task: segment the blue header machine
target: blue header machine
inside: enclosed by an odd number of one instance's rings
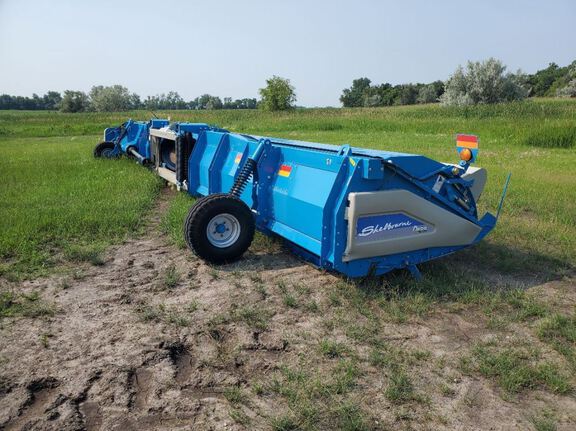
[[[198,199],[187,216],[184,227],[186,243],[198,256],[211,263],[227,263],[240,258],[250,245],[256,229],[264,233],[281,237],[296,254],[320,268],[341,273],[349,277],[383,274],[395,269],[407,268],[418,278],[417,264],[449,254],[478,242],[494,228],[497,218],[488,212],[479,219],[477,203],[486,181],[486,170],[469,166],[477,158],[478,146],[477,137],[458,134],[459,164],[444,164],[420,155],[408,154],[239,134],[201,123],[171,123],[167,120],[154,119],[148,122],[128,121],[121,126],[104,130],[104,140],[94,151],[95,157],[114,157],[125,154],[152,168],[157,174]]]

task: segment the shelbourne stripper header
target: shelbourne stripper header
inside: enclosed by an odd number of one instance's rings
[[[457,149],[460,156],[459,164],[444,164],[420,155],[408,154],[239,134],[201,123],[171,123],[167,120],[153,119],[148,122],[128,121],[120,126],[104,130],[104,140],[94,150],[94,156],[111,158],[125,154],[150,167],[160,176],[198,199],[189,212],[184,225],[185,242],[202,259],[215,264],[231,262],[241,257],[251,244],[256,228],[265,234],[280,236],[295,253],[318,267],[353,277],[383,274],[395,269],[407,268],[418,278],[417,264],[446,255],[479,242],[495,227],[497,217],[489,213],[478,217],[477,204],[487,179],[486,170],[469,166],[478,157],[478,139],[471,135],[457,135]]]

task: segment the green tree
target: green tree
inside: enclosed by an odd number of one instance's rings
[[[140,97],[135,94],[131,94],[127,88],[121,85],[105,86],[93,86],[90,92],[91,106],[95,111],[107,112],[124,111],[140,108]]]
[[[90,106],[90,102],[89,98],[85,93],[80,91],[65,90],[60,106],[60,110],[63,112],[83,112],[88,110]]]
[[[42,97],[43,103],[43,109],[51,110],[55,110],[59,109],[62,99],[62,97],[60,93],[55,91],[49,91]]]
[[[375,99],[373,94],[368,94],[371,87],[371,80],[367,78],[361,78],[353,80],[352,85],[349,89],[344,89],[342,94],[340,97],[340,101],[344,107],[360,107],[372,103]],[[379,99],[382,99],[381,94]]]
[[[416,104],[417,99],[419,92],[418,85],[412,84],[405,84],[401,86],[401,89],[397,103],[401,105],[407,105]]]
[[[267,86],[258,90],[261,97],[260,107],[265,110],[272,111],[278,111],[291,109],[296,100],[295,90],[288,79],[283,78],[276,76],[274,76],[266,81]]]

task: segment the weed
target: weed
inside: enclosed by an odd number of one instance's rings
[[[536,431],[556,431],[557,429],[556,421],[553,413],[548,410],[543,410],[540,415],[534,416],[530,418],[533,425]]]
[[[246,426],[250,424],[251,422],[250,418],[240,409],[231,409],[229,412],[230,417],[237,423],[241,425]]]
[[[259,284],[263,283],[263,280],[260,272],[251,272],[249,275],[249,279],[254,283]]]
[[[268,297],[268,293],[266,288],[263,283],[256,283],[255,287],[257,292],[258,292],[262,300],[266,299]]]
[[[287,307],[292,308],[296,308],[298,307],[298,303],[296,297],[290,294],[285,294],[283,297],[283,304]]]
[[[181,276],[177,269],[174,265],[170,265],[165,269],[162,281],[163,281],[163,286],[170,289],[176,287],[180,281]]]
[[[384,393],[384,394],[388,400],[395,404],[402,404],[413,400],[417,400],[414,387],[408,375],[402,371],[391,373],[389,384]]]
[[[320,342],[319,346],[321,354],[326,357],[331,358],[338,358],[342,356],[350,350],[343,344],[335,341],[325,339]]]
[[[440,385],[440,391],[443,396],[448,397],[453,397],[456,393],[456,392],[452,387],[447,384],[444,383]]]
[[[246,398],[243,392],[240,387],[236,386],[229,386],[231,387],[227,387],[224,391],[224,397],[232,404],[239,404],[245,402]]]
[[[39,338],[40,338],[40,341],[43,347],[47,349],[49,346],[49,337],[53,336],[52,335],[47,333],[42,333]]]
[[[189,313],[193,313],[198,310],[199,306],[198,302],[195,300],[191,300],[186,307],[186,311]]]
[[[331,306],[334,307],[338,307],[342,305],[342,302],[340,297],[338,293],[334,291],[332,291],[331,293],[330,291],[328,298]]]
[[[252,385],[253,393],[259,396],[264,394],[265,392],[264,386],[259,382],[254,382]]]
[[[288,290],[287,286],[284,280],[280,280],[277,282],[277,286],[281,293],[285,295],[286,293],[287,295]]]
[[[136,309],[136,311],[143,322],[163,322],[179,326],[189,326],[190,322],[189,317],[184,313],[174,308],[169,308],[164,304],[160,304],[156,306],[146,305],[139,305]]]
[[[212,282],[213,281],[217,280],[220,278],[220,274],[218,270],[216,268],[212,268],[212,266],[209,270],[209,274]]]
[[[269,320],[272,314],[267,310],[260,308],[253,307],[249,306],[244,306],[233,310],[232,315],[233,319],[237,321],[242,321],[251,327],[256,329],[263,330],[267,329]]]
[[[146,322],[161,321],[162,314],[159,308],[145,305],[147,306],[142,306],[137,308],[137,311],[142,321]]]
[[[316,301],[315,300],[311,300],[305,304],[304,307],[306,310],[306,311],[314,313],[318,312],[319,308],[319,307]]]
[[[275,431],[295,431],[301,429],[295,419],[290,415],[285,415],[271,419],[271,423],[272,429]]]

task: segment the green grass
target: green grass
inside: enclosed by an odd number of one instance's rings
[[[576,370],[576,315],[571,317],[556,313],[549,316],[541,322],[538,328],[538,335],[541,340],[549,344],[566,358],[573,368]]]
[[[573,143],[576,100],[537,99],[519,103],[458,108],[448,108],[435,105],[368,109],[310,109],[276,113],[253,111],[175,111],[158,113],[179,120],[209,122],[235,131],[338,144],[346,143],[357,146],[423,154],[442,161],[457,161],[453,135],[458,132],[479,134],[481,144],[478,165],[488,169],[489,180],[481,202],[481,210],[495,210],[507,172],[513,172],[512,181],[499,225],[487,240],[473,250],[459,254],[458,262],[469,260],[472,274],[477,267],[497,273],[551,279],[572,269],[576,260],[576,202],[574,198],[576,154],[568,148]],[[34,277],[48,272],[63,260],[81,260],[98,264],[107,245],[119,241],[140,228],[146,210],[152,204],[160,181],[147,171],[126,160],[112,161],[94,161],[90,153],[105,127],[120,123],[127,118],[148,119],[149,112],[65,114],[54,112],[0,111],[0,171],[7,172],[0,186],[0,227],[0,272],[22,277]],[[164,230],[176,244],[183,247],[182,222],[193,201],[182,193],[173,201],[163,222]],[[404,311],[391,309],[392,318],[401,321]],[[431,284],[439,284],[438,276],[433,278]],[[449,282],[460,284],[453,276]]]
[[[576,146],[576,127],[556,126],[552,127],[546,126],[542,128],[535,130],[525,138],[524,143],[531,146],[546,148],[572,148]]]
[[[304,364],[294,367],[282,366],[270,383],[268,389],[271,393],[280,396],[287,402],[289,409],[288,413],[272,418],[271,423],[273,429],[282,430],[296,429],[301,430],[333,429],[344,430],[368,430],[369,413],[363,410],[352,392],[361,373],[358,366],[354,360],[339,359],[335,364],[321,369],[312,364]]]
[[[126,159],[110,161],[95,160],[92,155],[92,149],[98,137],[82,137],[78,138],[0,138],[0,171],[2,175],[0,190],[0,273],[12,278],[31,278],[49,273],[54,267],[66,262],[89,262],[96,265],[103,264],[102,254],[107,246],[139,231],[145,222],[145,211],[152,206],[161,183],[153,174]]]
[[[501,387],[508,393],[517,393],[527,389],[542,387],[554,393],[567,394],[571,389],[570,377],[556,364],[542,359],[539,352],[529,346],[508,346],[503,348],[489,343],[477,345],[473,350],[474,368],[486,377],[494,378]]]
[[[38,292],[33,292],[28,294],[18,293],[11,291],[0,291],[0,320],[4,317],[15,317],[19,316],[28,317],[54,316],[56,310],[55,306],[42,300]]]

